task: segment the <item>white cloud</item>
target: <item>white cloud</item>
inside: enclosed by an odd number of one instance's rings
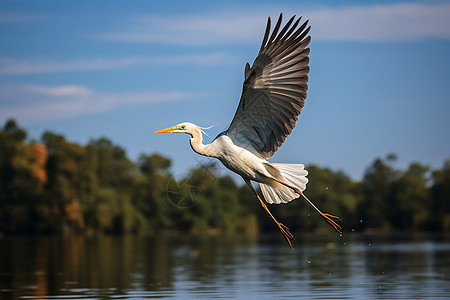
[[[193,93],[171,92],[121,93],[105,93],[92,90],[86,87],[69,85],[65,86],[55,86],[51,87],[47,86],[29,85],[0,85],[0,124],[9,118],[16,118],[23,124],[30,124],[76,117],[82,115],[100,113],[132,105],[146,104],[187,99],[199,95]]]
[[[88,96],[92,94],[91,90],[85,87],[81,86],[69,85],[53,87],[33,85],[23,87],[23,89],[31,94],[35,93],[36,94],[40,94],[44,96],[66,97],[71,96],[77,96],[84,97]]]
[[[224,44],[231,42],[242,42],[257,41],[266,19],[268,15],[235,13],[225,13],[202,15],[172,16],[143,15],[137,16],[131,19],[132,24],[125,31],[98,34],[97,37],[104,40],[142,43],[158,43],[177,44],[197,46]]]
[[[0,74],[5,75],[30,74],[76,71],[108,70],[125,68],[139,63],[140,59],[136,58],[104,59],[100,58],[98,59],[63,61],[44,60],[38,61],[28,61],[4,58],[0,58]]]
[[[235,61],[235,59],[220,52],[215,53],[197,54],[190,54],[174,56],[150,57],[131,57],[104,59],[105,58],[82,59],[67,61],[45,60],[21,60],[6,58],[0,58],[0,75],[12,75],[35,74],[66,72],[95,71],[104,70],[113,70],[124,69],[136,66],[159,66],[179,64],[206,65],[217,65],[229,63]]]
[[[231,42],[241,42],[256,41],[264,25],[267,15],[251,14],[231,13],[221,13],[214,15],[210,14],[206,15],[172,16],[143,15],[137,16],[132,19],[132,24],[126,31],[100,34],[98,37],[105,40],[131,42],[143,42],[177,44],[201,46],[210,45],[223,44]]]
[[[13,12],[0,12],[0,23],[19,23],[37,21],[45,19],[44,16],[36,14],[17,13]]]
[[[411,41],[432,38],[450,38],[450,3],[432,4],[418,4],[400,3],[396,4],[365,6],[358,6],[335,9],[323,9],[309,12],[308,16],[313,23],[314,29],[315,39],[337,41]]]
[[[403,41],[418,40],[428,38],[450,38],[450,3],[397,3],[393,4],[362,6],[363,5],[334,8],[323,6],[314,9],[290,8],[284,11],[285,17],[302,12],[303,16],[311,20],[312,32],[315,40],[334,41]],[[261,40],[267,16],[276,11],[280,11],[280,7],[267,7],[251,11],[241,7],[239,11],[229,12],[210,13],[206,15],[170,16],[143,15],[134,17],[129,25],[123,31],[106,33],[97,35],[100,39],[123,42],[143,42],[176,44],[200,46],[211,45],[221,45],[229,43],[241,43],[256,42]],[[275,19],[279,15],[271,15]]]

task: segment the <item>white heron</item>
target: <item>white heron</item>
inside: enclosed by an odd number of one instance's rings
[[[240,175],[257,197],[262,207],[271,217],[288,243],[292,247],[293,236],[285,225],[277,221],[252,185],[251,181],[258,182],[264,198],[268,204],[286,203],[301,196],[317,211],[324,220],[336,230],[340,232],[341,228],[336,222],[339,218],[335,216],[321,212],[303,193],[308,181],[306,171],[303,164],[274,163],[268,161],[282,144],[293,129],[307,97],[309,65],[309,56],[310,49],[307,47],[310,41],[308,21],[299,26],[301,17],[295,21],[294,15],[279,32],[283,15],[281,14],[270,36],[271,22],[269,16],[261,48],[251,68],[247,62],[245,69],[245,78],[241,98],[235,115],[228,129],[220,134],[209,144],[202,144],[202,129],[198,126],[189,122],[184,122],[168,128],[157,131],[155,133],[185,133],[191,135],[190,144],[193,150],[198,154],[219,159],[228,169]]]

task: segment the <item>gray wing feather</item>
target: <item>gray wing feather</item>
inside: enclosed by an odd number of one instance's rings
[[[304,22],[301,26],[297,28],[301,18],[297,19],[292,26],[295,16],[290,19],[279,33],[282,17],[281,14],[269,38],[271,23],[269,17],[264,37],[259,53],[254,62],[252,67],[247,63],[245,69],[245,79],[241,99],[234,117],[226,134],[237,144],[253,151],[266,159],[271,157],[283,143],[295,126],[307,96],[309,65],[309,48],[306,48],[310,41],[308,21]]]

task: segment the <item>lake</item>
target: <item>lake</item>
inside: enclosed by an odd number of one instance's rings
[[[319,299],[375,299],[450,298],[450,236],[437,234],[393,235],[362,235],[357,233],[340,235],[298,234],[292,251],[285,243],[281,235],[253,236],[221,236],[207,237],[185,236],[143,237],[136,236],[62,237],[47,237],[5,236],[0,238],[0,299],[130,299],[153,298],[234,298],[257,299],[290,298]]]

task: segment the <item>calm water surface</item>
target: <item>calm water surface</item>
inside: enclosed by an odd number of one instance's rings
[[[294,250],[289,249],[279,235],[258,237],[188,237],[184,236],[166,237],[110,237],[104,236],[92,238],[74,237],[0,237],[0,299],[133,299],[162,297],[169,298],[236,298],[259,299],[285,298],[354,299],[373,299],[450,298],[450,236],[436,235],[393,235],[385,236],[346,234],[341,237],[334,235],[298,235]]]

